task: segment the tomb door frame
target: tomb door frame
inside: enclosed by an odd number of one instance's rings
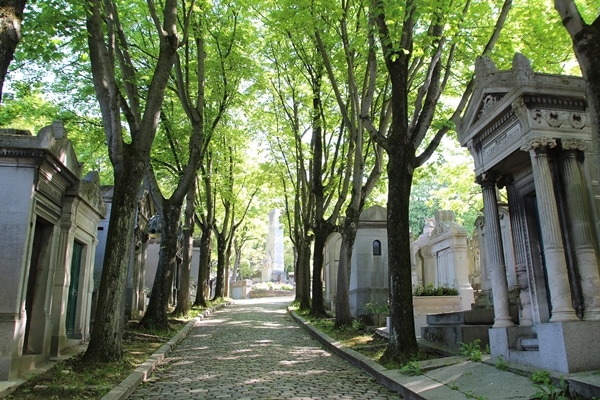
[[[533,181],[529,175],[529,179],[520,183],[515,182],[516,190],[518,195],[516,199],[509,199],[509,202],[514,201],[519,203],[517,208],[519,215],[515,218],[520,218],[522,222],[520,225],[524,230],[519,234],[514,235],[515,239],[519,237],[524,238],[524,246],[526,267],[529,281],[529,285],[532,307],[532,317],[534,325],[544,322],[548,322],[550,318],[550,299],[545,262],[543,255],[543,242],[540,227],[539,215],[537,211],[537,201]]]
[[[49,289],[52,285],[52,278],[54,261],[53,243],[56,236],[56,225],[37,215],[33,222],[34,229],[32,233],[33,237],[30,260],[24,284],[24,290],[25,296],[23,305],[26,320],[24,333],[22,350],[23,354],[43,354],[46,350],[46,331],[50,323],[49,315],[50,311],[48,305],[50,301],[49,297],[51,294]]]
[[[75,338],[78,306],[80,295],[80,283],[81,271],[84,249],[84,245],[74,240],[73,247],[73,252],[70,271],[70,280],[68,294],[66,314],[66,334],[68,339],[72,339]]]

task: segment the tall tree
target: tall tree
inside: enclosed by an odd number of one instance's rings
[[[162,16],[152,0],[148,1],[147,12],[154,26],[154,35],[146,38],[155,40],[158,48],[158,55],[148,82],[144,82],[147,91],[140,93],[141,79],[147,76],[138,74],[129,44],[127,34],[140,27],[123,25],[117,2],[110,1],[90,0],[87,4],[87,25],[89,50],[94,86],[100,107],[109,152],[114,171],[114,190],[106,248],[94,325],[85,357],[87,361],[113,361],[121,359],[123,354],[121,344],[123,328],[126,280],[134,226],[135,213],[140,185],[150,161],[150,152],[158,126],[163,99],[179,43],[177,30],[178,4],[177,0],[167,0],[162,4]],[[144,18],[136,19],[132,16],[136,25]]]
[[[21,26],[26,0],[0,0],[0,102],[2,101],[2,97],[4,82],[7,75],[10,64],[12,61],[17,46],[21,38]]]
[[[279,132],[270,147],[272,157],[278,164],[277,172],[283,189],[284,218],[287,232],[294,249],[294,278],[296,287],[295,298],[301,310],[310,310],[310,274],[311,246],[313,239],[311,228],[314,219],[314,197],[310,189],[309,180],[305,156],[303,136],[299,129],[299,103],[296,97],[291,95],[286,103],[290,107],[284,107],[289,126],[280,130],[291,133],[287,138]],[[274,103],[279,103],[275,98]]]
[[[149,168],[146,177],[162,223],[161,242],[158,264],[148,307],[139,325],[148,329],[167,330],[169,326],[167,315],[176,267],[184,261],[181,252],[180,242],[181,213],[185,199],[190,193],[190,188],[195,187],[195,182],[205,146],[204,116],[205,56],[203,33],[203,25],[200,8],[195,8],[192,1],[192,6],[184,16],[186,26],[191,25],[190,33],[185,35],[181,44],[181,51],[177,53],[174,71],[173,89],[190,124],[181,129],[181,124],[176,124],[174,107],[169,107],[169,112],[165,112],[164,107],[162,116],[164,131],[173,162],[168,165],[164,160],[157,160],[156,165],[171,172],[171,180],[167,190],[173,191],[167,199],[157,179],[154,167]],[[183,292],[189,292],[189,275],[191,258],[187,257],[186,264],[181,266],[184,275],[183,280],[188,282]],[[187,148],[178,144],[188,135]],[[180,305],[178,313],[186,313],[185,304]],[[161,155],[167,152],[158,151]]]
[[[182,233],[182,257],[180,279],[180,287],[177,293],[177,303],[173,314],[176,316],[186,315],[190,309],[190,296],[191,274],[193,251],[194,234],[195,226],[194,216],[195,212],[196,186],[196,179],[189,188],[186,197],[183,220]]]
[[[377,119],[377,108],[385,107],[385,102],[377,103],[374,93],[377,83],[375,56],[373,45],[368,48],[366,54],[360,52],[356,46],[356,41],[362,34],[361,30],[365,28],[361,19],[365,12],[365,8],[350,1],[341,1],[336,30],[342,45],[340,59],[344,60],[343,67],[337,67],[345,72],[341,79],[335,68],[331,52],[336,46],[328,47],[321,32],[315,30],[315,38],[343,121],[343,125],[349,141],[345,164],[350,176],[350,198],[345,210],[344,220],[338,228],[342,237],[337,275],[335,327],[351,325],[352,321],[349,298],[350,275],[352,260],[352,254],[360,216],[368,196],[374,188],[382,172],[382,149],[369,140],[365,135],[363,120],[366,114]],[[374,42],[373,34],[369,33],[364,37],[369,44]],[[381,123],[383,128],[388,122],[382,118]],[[323,13],[324,19],[328,19],[327,13]]]
[[[217,171],[220,176],[220,183],[216,192],[221,200],[222,210],[222,218],[214,224],[213,229],[217,243],[217,272],[214,299],[226,297],[229,282],[228,275],[234,239],[237,231],[244,221],[260,185],[259,183],[253,188],[246,186],[249,180],[247,176],[248,172],[243,173],[240,167],[240,160],[236,156],[236,151],[233,146],[229,146],[225,143],[220,150],[224,155],[225,159],[220,159],[219,164],[222,168]]]
[[[215,223],[215,216],[214,191],[212,183],[212,153],[208,150],[205,155],[205,161],[201,165],[201,174],[200,179],[203,187],[198,189],[196,210],[194,218],[195,222],[199,227],[201,232],[199,243],[198,280],[196,297],[193,306],[200,307],[207,307],[206,298],[209,294],[204,292],[205,288],[208,283],[212,251],[212,241],[213,227]]]
[[[315,17],[316,8],[308,2],[301,4],[294,0],[291,4],[282,1],[270,6],[270,12],[265,20],[265,25],[269,28],[267,44],[268,52],[268,70],[273,70],[272,87],[278,101],[278,108],[286,120],[291,130],[296,130],[295,139],[311,144],[296,147],[303,152],[302,157],[305,161],[302,165],[303,171],[308,177],[306,181],[315,209],[305,211],[314,215],[310,231],[304,232],[310,235],[313,246],[312,269],[312,300],[310,304],[310,315],[316,317],[326,316],[323,292],[323,283],[324,249],[327,238],[335,230],[342,207],[347,197],[350,176],[341,164],[345,161],[346,135],[339,134],[343,129],[337,109],[337,104],[329,95],[329,86],[323,82],[325,73],[323,60],[318,50],[314,33],[319,21]],[[297,129],[304,129],[301,134]]]
[[[440,124],[433,136],[428,137],[428,132],[440,109],[440,98],[450,80],[456,54],[466,39],[459,34],[468,20],[471,3],[466,1],[461,8],[450,7],[446,4],[423,4],[417,1],[409,0],[402,4],[389,4],[381,0],[371,0],[369,17],[370,25],[378,34],[381,53],[391,85],[390,90],[390,110],[391,124],[388,130],[383,130],[373,124],[368,114],[361,115],[370,134],[386,151],[388,158],[387,170],[388,180],[388,266],[389,270],[391,330],[390,339],[384,355],[384,359],[406,361],[415,355],[418,350],[414,329],[411,270],[410,263],[405,262],[411,258],[409,227],[409,202],[414,171],[428,160],[451,125],[447,123]],[[493,10],[498,17],[488,43],[482,50],[482,54],[488,54],[496,41],[512,3],[507,0],[500,10]],[[472,90],[473,85],[471,81],[453,115],[460,115]],[[479,47],[475,42],[470,46]],[[414,91],[413,85],[419,89]]]
[[[267,140],[271,157],[274,162],[273,170],[277,175],[282,187],[284,216],[286,229],[294,250],[294,277],[296,286],[295,299],[302,310],[310,309],[310,257],[313,238],[311,230],[314,218],[314,196],[311,190],[309,174],[311,162],[306,141],[306,131],[302,130],[304,120],[302,116],[304,110],[302,73],[298,71],[295,57],[290,57],[290,48],[285,46],[279,47],[279,40],[272,38],[267,47],[268,73],[270,94],[267,107],[271,112],[272,135]]]
[[[558,12],[567,31],[572,39],[573,47],[576,56],[586,83],[586,98],[588,106],[588,113],[593,131],[595,133],[594,150],[596,157],[597,172],[600,172],[600,15],[596,6],[596,13],[591,15],[594,19],[591,24],[586,22],[582,14],[573,0],[554,0],[555,7]]]

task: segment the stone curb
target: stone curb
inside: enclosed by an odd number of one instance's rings
[[[140,384],[148,379],[159,363],[163,361],[168,354],[174,349],[179,342],[185,338],[198,322],[216,310],[220,309],[232,303],[227,302],[206,310],[186,324],[183,328],[166,343],[162,346],[143,363],[134,370],[131,374],[104,396],[100,400],[125,400],[135,391]]]
[[[423,400],[435,398],[454,399],[465,399],[465,396],[447,387],[432,379],[422,375],[417,379],[402,374],[396,370],[389,370],[367,357],[347,347],[315,328],[293,311],[288,308],[289,314],[306,329],[320,342],[328,349],[369,374],[379,383],[391,390],[398,392],[405,400]],[[420,393],[434,389],[436,393],[434,397],[431,396],[423,397]]]

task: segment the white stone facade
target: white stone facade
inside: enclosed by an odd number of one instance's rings
[[[599,316],[600,282],[598,264],[598,210],[595,159],[592,149],[592,132],[587,120],[583,78],[534,73],[527,59],[517,53],[511,70],[499,72],[490,60],[480,59],[476,67],[476,87],[462,119],[456,123],[461,144],[469,149],[474,159],[477,182],[481,185],[484,199],[485,229],[485,263],[481,268],[490,274],[495,319],[490,334],[492,357],[563,372],[573,372],[600,367],[600,359],[588,356],[596,353],[595,344],[600,341]],[[497,188],[506,188],[514,261],[507,260],[502,232]],[[510,292],[515,285],[519,294],[519,321],[516,325],[509,314]]]
[[[0,255],[0,362],[0,380],[14,379],[52,356],[60,355],[66,347],[87,340],[89,334],[94,258],[97,242],[96,238],[98,223],[107,211],[101,196],[96,175],[92,174],[82,178],[80,165],[61,122],[55,122],[34,136],[28,132],[8,129],[0,131],[0,185],[5,189],[0,192]]]
[[[352,316],[356,318],[366,313],[364,307],[367,302],[374,301],[383,305],[387,305],[389,286],[388,282],[387,229],[387,216],[386,209],[380,206],[374,206],[364,210],[361,214],[352,256],[349,290],[350,307]],[[325,249],[325,264],[323,269],[325,290],[324,299],[326,305],[331,309],[335,309],[335,299],[337,284],[337,272],[341,243],[341,234],[334,233],[328,238]]]

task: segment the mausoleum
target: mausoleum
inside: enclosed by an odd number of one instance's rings
[[[482,186],[485,221],[485,263],[480,266],[489,272],[494,311],[494,325],[489,331],[492,358],[563,372],[573,372],[600,368],[597,345],[600,341],[600,283],[598,259],[598,212],[596,163],[592,145],[593,136],[586,112],[584,79],[577,77],[535,73],[526,58],[518,54],[514,58],[511,70],[499,71],[489,59],[480,59],[476,66],[476,88],[462,118],[456,122],[460,143],[469,149],[474,160],[477,182]],[[506,189],[508,201],[508,211],[514,255],[514,272],[506,267],[513,262],[506,261],[504,239],[501,228],[498,191]],[[509,314],[510,294],[513,285],[517,288],[519,312],[518,325]]]
[[[33,136],[30,132],[12,129],[0,129],[0,185],[5,189],[0,192],[0,255],[0,349],[0,380],[11,380],[40,364],[46,363],[50,356],[60,355],[66,347],[88,340],[92,301],[94,257],[97,243],[96,237],[98,224],[107,211],[101,196],[97,176],[93,172],[82,178],[82,166],[78,161],[62,123],[54,122]]]
[[[374,302],[383,305],[387,305],[389,292],[388,275],[387,242],[387,214],[386,209],[380,206],[372,206],[361,213],[352,256],[349,290],[350,309],[353,317],[357,318],[365,313],[364,305],[368,302]],[[335,309],[335,298],[337,286],[337,272],[341,243],[341,235],[337,232],[329,236],[326,244],[324,272],[325,292],[324,297],[325,303],[331,310]]]
[[[158,262],[158,252],[160,245],[150,240],[150,229],[158,229],[151,227],[151,220],[156,213],[156,207],[146,187],[142,186],[139,190],[134,223],[134,231],[127,278],[126,301],[124,310],[126,319],[140,320],[146,311],[146,292],[152,286]],[[107,206],[106,216],[99,222],[98,233],[98,244],[95,257],[94,276],[94,306],[92,310],[92,322],[94,318],[95,310],[102,272],[114,191],[114,186],[101,186],[102,198]]]

